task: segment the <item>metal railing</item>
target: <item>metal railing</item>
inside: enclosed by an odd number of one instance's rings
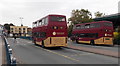
[[[16,66],[16,58],[14,56],[13,58],[12,49],[10,46],[10,45],[7,40],[6,37],[3,37],[5,44],[6,57],[6,61],[8,65],[12,66]]]
[[[21,36],[20,38],[25,39],[32,40],[32,37]]]

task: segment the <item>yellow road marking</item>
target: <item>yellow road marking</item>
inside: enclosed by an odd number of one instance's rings
[[[75,59],[65,55],[61,54],[58,53],[50,50],[44,49],[40,47],[34,46],[41,49],[42,49],[51,53],[56,54],[60,56],[64,57],[71,60],[79,62],[79,60]]]

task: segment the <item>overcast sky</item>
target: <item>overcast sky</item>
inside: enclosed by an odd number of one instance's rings
[[[32,27],[32,22],[33,22],[49,14],[59,14],[66,15],[68,19],[71,15],[71,11],[74,9],[88,9],[91,13],[92,11],[92,16],[94,13],[95,12],[99,11],[106,14],[108,14],[106,15],[118,13],[118,4],[119,0],[0,0],[0,24],[8,23],[12,23],[18,26],[22,25],[21,24],[20,16],[21,17],[23,17],[22,22],[24,26],[27,26]]]

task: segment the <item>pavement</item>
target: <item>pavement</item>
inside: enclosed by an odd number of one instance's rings
[[[3,42],[1,36],[0,37],[0,65],[2,65],[2,46]]]
[[[5,49],[4,42],[1,36],[0,37],[0,65],[2,66],[2,64],[6,64],[6,54]]]
[[[104,55],[118,58],[120,57],[118,54],[120,54],[117,50],[116,52],[114,51],[104,49],[100,49],[89,47],[76,46],[73,44],[67,44],[69,45],[65,48],[69,48],[77,50],[84,51],[92,53]]]

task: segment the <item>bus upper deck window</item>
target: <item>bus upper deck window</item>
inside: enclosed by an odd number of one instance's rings
[[[112,26],[112,23],[106,23],[108,22],[104,23],[104,26]]]
[[[98,23],[92,23],[94,24],[90,24],[90,28],[99,28],[100,26],[100,24]]]
[[[86,28],[90,28],[90,24],[86,24],[85,27]]]
[[[79,25],[75,27],[77,28],[75,29],[80,29],[82,27]]]

